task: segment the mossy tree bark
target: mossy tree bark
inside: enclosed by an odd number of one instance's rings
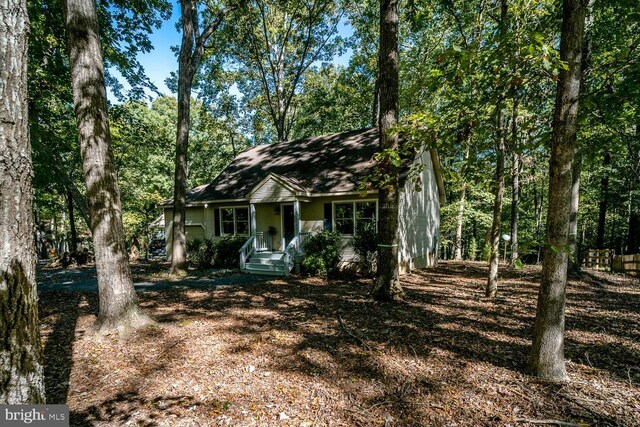
[[[564,334],[567,272],[568,265],[569,227],[571,206],[572,172],[576,143],[576,133],[579,97],[580,93],[582,45],[588,0],[565,0],[563,4],[563,18],[560,49],[561,60],[566,62],[568,68],[561,70],[558,82],[553,124],[549,173],[549,199],[541,284],[539,292],[532,349],[529,360],[529,369],[532,374],[547,380],[562,381],[567,379],[564,356]]]
[[[378,166],[382,176],[387,177],[378,192],[379,217],[378,226],[378,252],[377,271],[371,296],[378,301],[390,301],[402,294],[402,290],[399,279],[398,252],[398,235],[399,187],[398,168],[387,159],[380,162]],[[379,99],[379,117],[378,126],[381,151],[390,149],[399,150],[399,136],[389,131],[398,123],[398,96],[399,73],[398,50],[398,0],[381,0],[380,7],[380,39],[378,65]]]
[[[147,325],[152,321],[139,309],[136,293],[133,286],[124,238],[120,197],[113,160],[107,108],[102,55],[100,45],[95,0],[65,0],[65,9],[75,113],[84,172],[98,280],[99,312],[95,327],[98,332],[116,330],[121,333]]]
[[[43,371],[43,361],[40,338],[35,275],[36,256],[33,238],[34,229],[31,149],[28,130],[27,74],[29,25],[26,0],[2,0],[0,20],[0,73],[2,80],[0,87],[0,404],[32,404],[43,403],[45,398]]]

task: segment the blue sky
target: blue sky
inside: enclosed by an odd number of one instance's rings
[[[154,48],[150,53],[138,55],[138,59],[143,66],[147,75],[156,86],[161,93],[165,95],[173,95],[164,82],[171,72],[177,71],[177,57],[171,49],[172,46],[179,46],[181,37],[180,33],[176,30],[176,23],[180,15],[180,7],[178,1],[173,4],[173,10],[171,18],[163,23],[162,27],[154,31],[150,36],[150,40]],[[338,33],[343,37],[347,37],[351,36],[353,32],[352,28],[345,19],[338,24]],[[334,59],[333,63],[338,64],[347,65],[352,52],[349,50],[342,55]],[[111,95],[110,99],[115,99]]]

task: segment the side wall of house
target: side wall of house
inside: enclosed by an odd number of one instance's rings
[[[408,180],[400,193],[399,206],[399,260],[401,272],[406,272],[416,268],[423,268],[435,265],[439,237],[440,213],[439,193],[432,160],[429,152],[425,152],[415,164],[421,163],[423,167],[420,177],[420,190],[415,192],[416,182]]]
[[[207,228],[208,223],[210,222],[211,229],[213,226],[213,218],[208,218],[213,216],[213,211],[206,213],[204,207],[188,207],[186,215],[185,230],[187,240],[202,239],[209,236]],[[173,210],[169,208],[164,210],[165,228],[165,240],[167,259],[170,259],[171,253],[171,246],[173,222]],[[211,230],[211,234],[213,234],[213,230]]]

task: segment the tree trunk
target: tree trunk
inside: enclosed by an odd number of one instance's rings
[[[182,39],[179,57],[178,84],[178,117],[176,139],[176,156],[175,163],[172,234],[171,273],[177,273],[186,269],[187,263],[185,225],[186,217],[186,202],[188,163],[187,155],[188,151],[190,123],[190,104],[193,79],[203,56],[206,42],[222,22],[225,16],[246,2],[243,0],[218,12],[215,16],[211,17],[212,21],[201,33],[198,27],[198,12],[196,0],[180,0],[181,8]]]
[[[581,67],[582,43],[587,5],[587,0],[565,0],[563,6],[563,18],[560,49],[560,57],[569,67],[561,70],[558,83],[554,115],[550,157],[549,204],[547,214],[546,243],[544,251],[541,286],[539,292],[532,349],[529,360],[529,370],[535,375],[544,379],[560,381],[567,379],[564,357],[564,331],[567,269],[568,263],[569,224],[571,205],[572,175],[572,166],[576,144],[576,128],[581,79]]]
[[[73,196],[70,190],[68,188],[66,197],[67,201],[67,205],[69,214],[70,232],[70,252],[77,252],[77,231],[75,222],[74,205],[73,200]]]
[[[627,249],[627,254],[636,254],[640,253],[640,214],[632,210],[629,215],[628,224]]]
[[[378,200],[379,210],[378,237],[378,253],[377,272],[372,295],[374,299],[386,301],[391,300],[402,294],[399,278],[398,255],[398,220],[399,186],[398,169],[387,159],[380,162],[378,166],[382,175],[390,177],[388,181],[379,188]],[[399,66],[398,59],[398,5],[397,0],[381,0],[380,9],[380,37],[378,71],[379,69],[379,103],[380,107],[379,130],[380,150],[399,150],[399,135],[390,133],[390,129],[397,124],[398,116]]]
[[[119,188],[117,184],[110,139],[102,54],[100,46],[95,0],[65,0],[65,9],[75,113],[84,172],[98,280],[99,312],[95,325],[97,331],[104,332],[115,329],[122,333],[149,323],[149,318],[140,311],[133,286],[124,239]]]
[[[489,275],[485,291],[485,296],[489,298],[494,298],[497,296],[498,282],[499,247],[500,239],[501,218],[504,194],[504,156],[505,146],[504,129],[502,109],[502,102],[500,101],[497,107],[497,126],[496,165],[496,173],[494,187],[494,195],[493,216],[492,225],[490,231],[490,246]]]
[[[176,144],[174,187],[172,235],[171,272],[176,273],[186,270],[187,264],[185,225],[186,216],[186,202],[188,161],[187,156],[189,140],[190,118],[190,101],[194,71],[193,66],[194,34],[197,30],[194,26],[194,16],[197,12],[195,4],[192,0],[182,0],[181,4],[182,16],[182,39],[179,57],[178,86],[178,118]]]
[[[606,220],[606,215],[608,203],[608,195],[609,173],[608,165],[609,167],[611,160],[610,154],[608,152],[604,154],[603,164],[604,168],[604,174],[601,180],[601,186],[599,208],[596,245],[598,249],[604,249],[605,232]]]
[[[577,240],[578,228],[579,193],[580,187],[580,177],[582,161],[582,155],[579,149],[573,160],[572,169],[572,177],[571,200],[569,230],[569,243],[570,265],[571,271],[576,272],[580,271],[580,264]]]
[[[518,232],[519,210],[520,188],[520,153],[512,153],[512,193],[511,216],[511,263],[513,264],[519,256],[518,251]]]
[[[464,220],[464,212],[466,200],[466,182],[462,182],[461,189],[460,197],[456,221],[455,251],[454,256],[454,260],[463,260],[462,251],[462,239]]]
[[[45,399],[42,350],[40,338],[35,270],[36,259],[33,242],[33,203],[31,149],[28,130],[27,76],[29,25],[26,0],[3,0],[0,18],[0,73],[3,82],[0,86],[0,290],[0,404],[34,404],[43,403]]]
[[[573,161],[572,170],[571,209],[570,213],[569,234],[569,238],[570,270],[576,273],[580,271],[580,252],[578,244],[578,223],[579,203],[580,181],[582,162],[582,153],[579,144],[576,148],[576,153]],[[581,61],[582,61],[581,71],[583,81],[587,80],[591,72],[591,64],[593,41],[593,32],[592,28],[594,19],[593,8],[596,0],[588,0],[587,10],[585,19],[584,36]]]
[[[461,187],[460,198],[456,221],[455,249],[454,258],[456,260],[462,260],[463,256],[462,251],[462,239],[464,220],[464,212],[465,208],[467,183],[465,179],[466,166],[469,159],[469,149],[464,147],[464,155],[460,173],[461,179]],[[457,146],[463,149],[463,145],[467,142],[471,132],[471,126],[467,125],[463,130],[458,130],[457,138],[458,142]]]
[[[520,173],[521,169],[520,160],[521,156],[519,152],[518,141],[518,112],[519,100],[515,96],[513,102],[512,125],[512,175],[512,192],[511,215],[511,264],[515,263],[518,256],[518,230],[519,210],[520,188]]]
[[[504,94],[499,94],[496,106],[496,176],[494,186],[494,200],[492,225],[490,231],[490,247],[489,274],[485,291],[485,296],[489,298],[495,298],[497,294],[498,282],[499,250],[501,220],[504,192],[504,166],[505,134],[503,114],[503,108]],[[508,7],[507,0],[501,0],[501,14],[498,32],[500,36],[500,49],[502,49],[507,27],[508,11]]]

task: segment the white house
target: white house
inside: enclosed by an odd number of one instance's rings
[[[377,191],[359,192],[359,183],[376,167],[372,158],[379,147],[377,128],[361,130],[257,146],[242,152],[210,183],[190,190],[187,196],[186,231],[187,239],[202,238],[216,239],[226,235],[246,236],[247,241],[239,255],[242,269],[249,272],[285,275],[291,270],[295,258],[302,256],[302,242],[312,233],[323,229],[339,231],[343,238],[342,257],[345,262],[352,261],[354,256],[350,243],[360,221],[377,222]],[[420,177],[420,190],[415,192],[415,182],[407,179],[408,165],[401,173],[401,187],[399,216],[399,264],[402,272],[435,264],[439,231],[440,205],[445,196],[438,157],[435,150],[421,152],[414,161],[423,165]],[[168,257],[171,250],[172,202],[163,203]],[[275,235],[271,237],[267,231],[275,227]]]

